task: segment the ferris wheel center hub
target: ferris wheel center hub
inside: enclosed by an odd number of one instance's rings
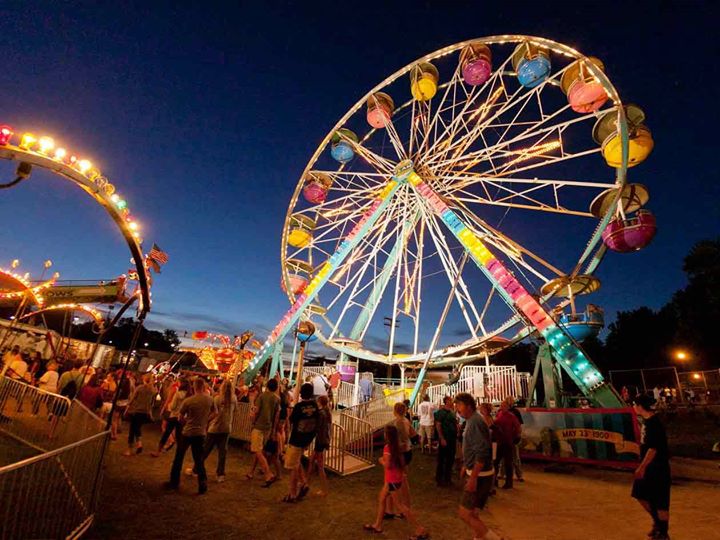
[[[414,164],[412,160],[408,159],[402,161],[395,167],[394,172],[394,178],[398,181],[403,181],[407,180],[410,175],[414,172]]]

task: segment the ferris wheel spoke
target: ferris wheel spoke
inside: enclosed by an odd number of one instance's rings
[[[373,261],[377,262],[377,257],[381,250],[381,246],[385,245],[392,238],[396,235],[397,226],[393,228],[389,228],[391,221],[390,219],[385,219],[375,241],[365,244],[371,248],[366,255],[362,255],[358,249],[354,250],[349,257],[348,263],[344,264],[331,279],[337,280],[337,274],[341,273],[348,275],[348,270],[352,265],[365,259],[358,272],[351,275],[345,287],[341,287],[339,292],[332,301],[327,304],[328,311],[333,308],[335,304],[341,300],[345,292],[350,288],[350,292],[345,301],[345,304],[329,339],[331,339],[336,336],[339,328],[347,312],[352,305],[361,305],[354,301],[356,297],[364,292],[367,287],[372,284],[372,279],[361,288],[361,284],[369,268],[374,267]]]
[[[427,217],[428,229],[429,235],[436,247],[447,278],[451,287],[457,278],[458,272],[458,265],[445,239],[443,231],[436,219],[429,211],[425,210]],[[473,338],[478,339],[475,330],[479,320],[479,313],[473,302],[465,281],[461,275],[454,293],[455,298]],[[467,303],[476,320],[474,323],[470,319],[469,313],[464,305]],[[460,248],[459,252],[465,252]]]
[[[515,263],[522,266],[536,277],[543,283],[547,282],[549,278],[527,260],[526,257],[530,259],[540,267],[553,273],[558,276],[565,274],[555,266],[507,235],[492,227],[464,206],[461,208],[455,208],[456,212],[462,216],[467,221],[469,228],[479,231],[478,235],[485,242],[501,252]],[[533,285],[528,279],[529,284]]]
[[[433,160],[433,155],[438,153],[439,147],[442,146],[442,155],[446,155],[450,151],[455,134],[463,127],[467,128],[466,114],[471,117],[483,111],[483,102],[479,105],[477,110],[470,113],[470,108],[475,104],[478,99],[485,95],[492,96],[500,89],[505,93],[505,89],[502,79],[503,73],[510,60],[508,57],[499,69],[495,70],[488,80],[479,88],[475,87],[469,93],[458,115],[453,117],[442,132],[433,142],[425,154],[430,157],[423,160],[424,164],[430,164]],[[520,90],[514,94],[518,94]]]
[[[443,161],[451,161],[464,154],[467,146],[461,151],[457,150],[459,145],[464,145],[467,139],[476,140],[481,133],[505,114],[515,110],[516,117],[523,112],[526,106],[531,103],[533,97],[541,90],[537,88],[529,92],[522,88],[518,88],[513,94],[508,95],[503,80],[499,78],[499,84],[492,92],[486,102],[480,104],[467,118],[463,114],[459,117],[461,126],[465,127],[466,133],[451,144],[444,148],[442,152],[436,152],[426,163],[436,170],[443,166]],[[495,110],[489,115],[491,108],[504,94],[505,100],[500,102]],[[447,159],[446,156],[454,149],[454,158]],[[466,124],[474,122],[473,127],[469,129]]]
[[[436,131],[438,126],[442,121],[442,114],[447,111],[451,113],[451,118],[454,118],[457,99],[458,86],[462,89],[466,99],[468,96],[463,85],[459,84],[460,80],[460,65],[455,68],[453,75],[448,83],[445,87],[443,95],[439,102],[434,115],[430,118],[430,101],[426,102],[420,102],[414,101],[413,106],[413,117],[411,127],[412,136],[411,141],[415,139],[419,132],[417,119],[420,119],[423,127],[422,140],[415,154],[419,156],[423,154],[423,149],[427,147],[431,134]],[[423,115],[416,115],[417,108],[421,109]],[[447,106],[445,104],[449,97],[451,97],[451,104]],[[412,149],[409,153],[413,154]]]
[[[478,194],[468,192],[464,190],[458,190],[453,192],[451,199],[455,202],[500,206],[504,207],[553,213],[573,215],[584,217],[593,217],[590,212],[574,210],[562,207],[558,207],[538,201],[530,200],[533,204],[510,202],[498,202],[490,198],[486,198]]]
[[[369,166],[374,169],[376,173],[385,174],[388,178],[392,176],[396,163],[374,152],[366,146],[342,134],[339,134],[342,140],[351,146],[355,153],[361,156]]]
[[[536,138],[543,138],[555,132],[559,134],[571,126],[596,119],[596,114],[592,113],[583,115],[551,125],[545,125],[548,121],[554,119],[567,110],[568,106],[565,106],[554,113],[539,121],[534,123],[526,129],[508,139],[504,139],[505,133],[501,139],[490,145],[456,158],[445,160],[441,165],[466,166],[469,164],[474,165],[492,157],[502,151],[509,152],[508,147],[514,144]],[[615,106],[602,111],[610,111],[617,110]]]

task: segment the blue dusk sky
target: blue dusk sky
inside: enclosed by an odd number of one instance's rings
[[[127,200],[143,229],[146,249],[156,241],[171,258],[155,281],[149,326],[180,331],[207,330],[236,334],[250,327],[264,338],[289,305],[280,287],[280,239],[290,197],[309,158],[332,126],[362,95],[394,71],[437,48],[471,38],[508,33],[544,36],[601,58],[622,99],[642,104],[657,146],[648,160],[631,172],[631,179],[648,186],[660,230],[650,247],[633,255],[610,254],[597,272],[604,286],[592,301],[605,307],[610,321],[617,310],[661,306],[684,282],[682,259],[694,242],[720,233],[720,192],[717,170],[718,82],[717,39],[718,2],[543,3],[431,1],[395,2],[132,2],[124,3],[4,2],[0,10],[0,46],[4,56],[0,77],[0,122],[38,134],[47,134],[97,164]],[[129,269],[128,248],[106,213],[78,188],[48,173],[36,172],[28,182],[0,193],[0,266],[21,258],[23,269],[37,275],[44,259],[51,258],[64,279],[108,279]],[[518,232],[542,254],[582,249],[588,239],[569,227],[563,235],[544,235],[542,228]],[[1,163],[3,177],[11,177],[13,164]]]

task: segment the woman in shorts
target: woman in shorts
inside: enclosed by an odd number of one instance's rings
[[[379,461],[384,468],[384,483],[379,495],[375,522],[362,526],[366,531],[379,534],[383,532],[382,525],[385,514],[386,501],[391,498],[395,506],[399,507],[416,533],[410,538],[415,540],[428,539],[429,535],[426,529],[420,525],[412,509],[405,503],[404,498],[400,496],[401,489],[406,476],[404,459],[400,444],[398,430],[394,425],[390,424],[384,427],[385,444],[382,456]]]

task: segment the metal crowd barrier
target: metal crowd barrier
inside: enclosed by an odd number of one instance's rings
[[[233,419],[231,427],[231,437],[235,439],[246,441],[250,441],[250,434],[252,427],[252,420],[250,414],[251,408],[251,404],[246,402],[241,402],[237,404],[237,408],[233,416]]]
[[[0,539],[31,538],[78,538],[92,525],[101,482],[102,462],[109,435],[102,421],[78,401],[71,402],[65,397],[46,392],[7,377],[0,379],[0,436],[15,440],[14,444],[37,455],[0,467]]]

